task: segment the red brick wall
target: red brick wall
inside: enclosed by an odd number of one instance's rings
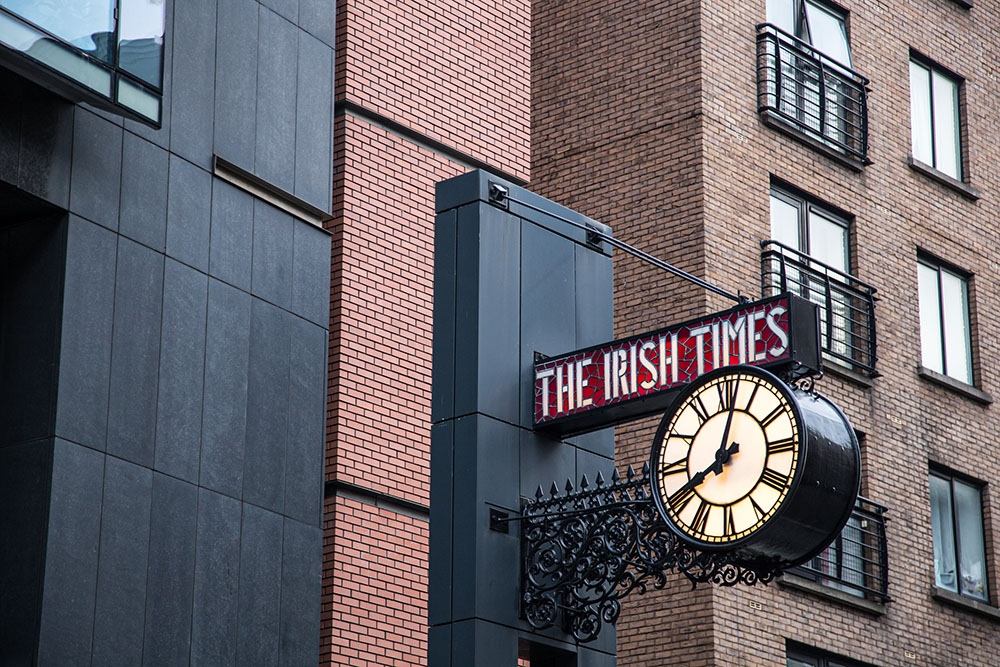
[[[434,183],[467,172],[468,168],[349,113],[335,119],[334,217],[327,225],[333,236],[330,368],[327,431],[327,479],[332,487],[345,483],[426,507],[429,500],[430,381],[432,336]],[[338,2],[336,100],[352,102],[426,137],[425,145],[437,142],[523,179],[529,178],[530,23],[528,2],[501,3],[486,0],[427,3],[414,0],[348,0]],[[322,663],[351,666],[426,664],[427,522],[339,497],[327,499]]]
[[[337,99],[349,99],[525,180],[529,177],[530,3],[493,0],[453,0],[431,3],[414,0],[346,0],[338,3],[338,39],[336,85]]]
[[[321,664],[367,667],[379,665],[413,666],[426,664],[426,618],[428,522],[349,499],[335,498],[327,501],[324,549],[323,634]]]
[[[434,182],[462,173],[461,167],[360,120],[347,116],[337,119],[336,135],[334,219],[327,225],[333,236],[334,255],[331,331],[327,477],[355,484],[426,505],[429,495],[429,442],[433,256]]]

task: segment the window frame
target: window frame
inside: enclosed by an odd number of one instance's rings
[[[803,193],[797,189],[772,181],[770,188],[770,196],[778,199],[798,209],[798,227],[799,247],[793,249],[816,260],[812,252],[809,231],[811,214],[815,213],[843,228],[845,236],[845,249],[846,255],[843,273],[852,274],[852,263],[853,254],[851,246],[853,217],[837,208],[833,207]],[[772,238],[774,230],[769,230]]]
[[[791,640],[786,639],[786,666],[789,660],[794,660],[812,667],[871,667],[870,664]]]
[[[941,260],[925,252],[918,251],[917,260],[918,321],[920,334],[920,366],[944,376],[958,383],[972,387],[976,387],[975,357],[973,345],[973,321],[972,296],[973,274]],[[948,345],[946,337],[946,322],[942,273],[946,273],[962,281],[964,286],[966,323],[965,351],[968,376],[968,381],[949,373],[948,352]],[[921,299],[920,288],[920,265],[937,272],[936,299],[938,307],[937,321],[937,333],[940,343],[940,348],[937,352],[940,363],[940,371],[925,364],[925,349],[924,332],[919,311]]]
[[[0,65],[18,73],[72,102],[86,102],[106,111],[159,129],[163,121],[163,99],[165,86],[167,49],[171,23],[166,0],[163,4],[162,34],[159,46],[158,83],[148,81],[128,67],[122,60],[122,47],[126,42],[142,40],[122,40],[122,25],[126,15],[123,5],[142,0],[103,0],[112,12],[113,30],[109,33],[111,40],[109,61],[94,55],[13,9],[0,6],[0,20],[10,36],[16,34],[38,36],[31,46],[47,41],[54,45],[55,51],[81,63],[83,69],[61,69],[56,63],[6,41],[0,41]],[[97,76],[107,77],[107,85],[95,86]],[[155,104],[155,118],[149,113]]]
[[[942,466],[931,464],[928,473],[928,494],[930,490],[930,478],[935,477],[948,483],[951,512],[951,523],[954,546],[954,556],[956,572],[956,591],[938,584],[936,568],[933,573],[933,579],[935,586],[968,600],[987,605],[992,606],[992,596],[990,592],[990,582],[986,523],[987,517],[984,508],[984,494],[986,483]],[[957,502],[954,489],[956,482],[976,490],[979,502],[980,521],[979,526],[980,536],[983,546],[983,581],[984,597],[978,597],[962,592],[960,583],[962,575],[961,564],[961,529],[956,510]],[[933,526],[932,522],[932,551],[934,542]],[[929,508],[933,513],[933,503],[929,503]]]
[[[910,157],[912,161],[929,169],[945,178],[964,184],[968,182],[968,168],[966,150],[966,139],[965,132],[966,126],[964,96],[965,78],[952,70],[911,49],[908,60],[909,70],[910,114],[911,134]],[[934,109],[934,73],[954,84],[955,90],[954,100],[955,108],[955,154],[957,162],[957,175],[953,175],[941,169],[938,158],[938,149],[937,142],[938,132]],[[912,65],[924,68],[927,72],[927,84],[928,98],[924,100],[930,123],[930,142],[931,158],[930,162],[916,156],[913,145],[915,136],[914,119]]]

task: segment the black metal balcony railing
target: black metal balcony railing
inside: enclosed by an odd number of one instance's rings
[[[788,291],[818,303],[821,320],[821,347],[826,358],[873,377],[878,375],[876,369],[875,288],[858,279],[773,240],[762,240],[761,269],[762,293],[764,297]]]
[[[822,584],[862,598],[885,602],[890,600],[888,593],[888,561],[885,528],[885,514],[887,508],[860,496],[851,517],[838,538],[819,555],[804,565],[794,569],[793,573],[816,581]]]
[[[869,80],[849,67],[832,59],[805,42],[768,23],[757,25],[758,112],[774,116],[835,151],[866,164],[868,160],[868,122],[867,93]]]

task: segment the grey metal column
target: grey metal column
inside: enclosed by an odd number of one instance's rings
[[[534,632],[520,616],[520,523],[513,521],[507,534],[490,529],[490,509],[518,516],[522,498],[532,497],[540,484],[545,490],[586,473],[592,480],[599,470],[608,478],[613,467],[614,446],[612,429],[562,441],[549,440],[532,431],[534,353],[553,355],[612,339],[612,248],[602,243],[588,244],[586,231],[558,219],[567,218],[610,233],[605,226],[480,170],[438,183],[435,246],[435,284],[432,421],[429,646],[431,667],[514,667],[519,653],[529,656],[534,645],[536,661],[552,664],[554,653],[563,655],[567,665],[614,665],[615,637],[611,626],[593,643],[580,647],[563,631]],[[510,198],[491,202],[490,190],[495,184],[505,189]]]

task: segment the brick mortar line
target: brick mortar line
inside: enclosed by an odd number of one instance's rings
[[[396,136],[438,155],[446,158],[471,169],[481,169],[522,187],[529,185],[524,179],[497,168],[469,154],[457,149],[351,100],[343,100],[335,103],[334,117],[347,115],[364,120]]]

